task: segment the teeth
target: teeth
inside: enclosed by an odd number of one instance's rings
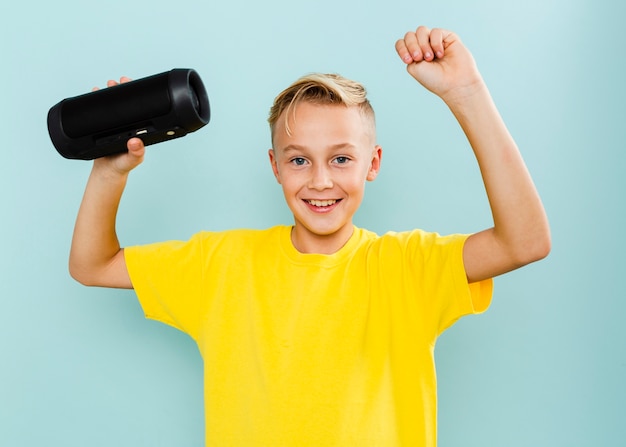
[[[315,206],[320,207],[324,207],[329,206],[334,204],[338,201],[336,200],[308,200],[307,202],[312,205]]]

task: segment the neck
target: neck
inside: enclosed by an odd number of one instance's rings
[[[319,254],[330,255],[335,253],[341,249],[350,239],[354,231],[353,226],[348,226],[341,231],[332,234],[326,235],[315,234],[311,233],[306,230],[302,231],[297,224],[292,228],[291,235],[291,240],[293,245],[300,253],[309,254]]]

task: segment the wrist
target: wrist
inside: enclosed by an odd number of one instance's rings
[[[115,159],[110,157],[103,157],[94,159],[92,169],[92,176],[107,182],[118,183],[125,183],[129,174],[130,170],[121,169],[115,162]]]
[[[484,105],[485,101],[490,101],[490,94],[487,87],[482,78],[480,78],[467,85],[450,90],[444,95],[441,98],[452,111],[459,110],[463,110]]]

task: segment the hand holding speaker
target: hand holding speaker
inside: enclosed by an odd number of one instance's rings
[[[65,99],[51,108],[48,114],[48,128],[50,137],[57,151],[65,158],[88,160],[127,151],[127,142],[134,137],[141,139],[145,146],[184,136],[201,128],[209,122],[210,114],[208,96],[199,75],[193,69],[174,69],[167,72],[133,81],[123,82],[108,88],[71,98]]]

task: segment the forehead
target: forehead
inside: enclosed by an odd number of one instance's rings
[[[348,107],[344,105],[325,105],[303,102],[296,105],[289,111],[284,111],[277,121],[274,129],[273,140],[275,148],[283,147],[295,144],[304,146],[324,141],[330,144],[350,144],[358,146],[371,137],[373,132],[372,125],[357,106]]]

